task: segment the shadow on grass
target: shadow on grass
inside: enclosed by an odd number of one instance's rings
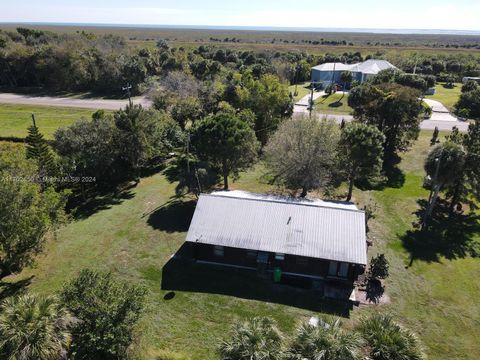
[[[74,198],[69,205],[72,209],[72,214],[75,219],[85,219],[100,211],[110,209],[112,206],[121,204],[124,200],[132,199],[134,196],[133,192],[129,189],[125,189],[120,191],[113,191],[105,193],[99,193],[89,194],[86,198],[86,200],[81,199],[81,194]]]
[[[385,185],[386,187],[395,188],[400,188],[404,185],[406,177],[402,170],[396,166],[386,169],[385,172],[386,180]]]
[[[185,259],[186,255],[180,254],[187,252],[185,244],[177,253],[162,269],[162,290],[171,292],[178,291],[225,295],[243,299],[254,300],[285,305],[317,312],[332,314],[348,318],[352,306],[348,303],[338,301],[322,299],[318,291],[281,284],[275,284],[269,279],[259,278],[254,270],[236,269],[196,263]]]
[[[1,86],[0,88],[1,92],[12,93],[28,96],[35,97],[41,97],[45,96],[54,97],[70,97],[80,99],[87,99],[128,100],[128,98],[124,92],[119,90],[115,92],[97,92],[93,91],[87,92],[61,91],[63,90],[50,89],[43,87],[15,87]]]
[[[184,232],[188,230],[196,205],[196,200],[184,200],[180,198],[173,198],[173,199],[154,210],[149,215],[147,223],[154,229],[169,232]]]
[[[340,101],[338,101],[328,104],[329,107],[334,108],[338,108],[342,106],[344,104]]]
[[[31,283],[31,282],[34,277],[33,275],[29,277],[12,283],[8,282],[4,282],[0,281],[0,302],[6,298],[14,296],[23,294]]]
[[[477,214],[471,213],[466,214],[462,213],[455,213],[449,217],[448,204],[443,200],[439,200],[428,223],[428,226],[423,232],[418,225],[423,217],[427,204],[426,200],[423,199],[418,201],[420,207],[416,214],[419,220],[416,225],[416,229],[408,231],[401,239],[405,247],[411,256],[410,266],[415,259],[431,262],[439,261],[441,257],[452,259],[463,258],[469,256],[475,257],[480,256],[480,218]]]
[[[385,287],[382,284],[380,280],[376,279],[370,279],[367,281],[366,290],[366,299],[376,304],[378,304],[385,291]]]

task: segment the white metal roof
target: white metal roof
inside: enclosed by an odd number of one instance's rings
[[[335,71],[348,71],[352,69],[356,64],[346,64],[338,62],[334,63],[326,63],[315,66],[313,69],[323,71],[333,71],[335,68]]]
[[[191,222],[186,241],[207,244],[303,256],[366,265],[367,257],[365,214],[349,203],[303,200],[295,200],[288,198],[239,192],[220,192],[208,195],[203,193],[199,199]]]
[[[398,69],[393,65],[386,60],[370,59],[368,60],[367,60],[362,63],[358,64],[358,67],[356,71],[361,72],[367,74],[376,74],[381,71],[383,70],[390,69]]]
[[[335,66],[335,71],[345,71],[358,72],[366,74],[376,74],[382,70],[389,69],[398,69],[393,65],[386,60],[370,59],[360,63],[353,64],[333,63],[327,63],[315,66],[313,69],[321,71],[333,71]]]

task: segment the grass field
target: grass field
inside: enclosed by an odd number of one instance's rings
[[[343,95],[341,91],[336,93],[325,97],[320,97],[315,100],[315,110],[321,113],[347,114],[351,113],[353,109],[348,106],[348,94]]]
[[[430,95],[425,97],[441,102],[444,105],[450,110],[453,110],[454,105],[456,104],[460,96],[462,84],[460,83],[455,83],[453,89],[446,88],[444,83],[438,83],[436,86],[436,91],[434,95]]]
[[[28,128],[32,123],[31,113],[34,113],[36,118],[36,124],[44,135],[46,139],[52,139],[56,129],[63,126],[67,126],[71,124],[75,121],[83,117],[90,119],[95,110],[74,108],[50,107],[44,106],[14,105],[0,104],[0,137],[7,137],[22,138],[26,137]]]
[[[308,82],[305,83],[300,84],[296,85],[293,85],[289,86],[289,93],[294,94],[295,94],[295,90],[297,90],[297,95],[293,97],[295,102],[299,100],[310,93],[310,89],[307,87],[311,84]]]
[[[383,52],[423,52],[431,54],[446,54],[459,53],[480,55],[480,50],[454,47],[480,42],[480,36],[476,35],[390,34],[381,34],[365,32],[331,32],[262,30],[258,31],[248,30],[158,28],[123,26],[50,25],[29,24],[29,28],[65,33],[74,33],[81,30],[99,35],[108,33],[125,37],[131,46],[155,46],[156,41],[161,38],[166,40],[174,46],[195,47],[208,44],[217,46],[242,49],[281,51],[307,51],[312,54],[329,53],[343,54],[345,52],[352,52],[359,51],[372,54],[378,51]],[[344,45],[311,44],[311,42],[321,42],[320,40],[340,42],[345,41]],[[19,24],[0,24],[0,29],[12,30],[19,26]],[[445,45],[454,45],[446,49]],[[230,41],[224,41],[227,37]],[[231,39],[235,39],[234,43]]]
[[[232,321],[259,315],[268,315],[274,317],[283,331],[290,335],[298,322],[318,312],[331,312],[338,309],[325,304],[320,308],[309,296],[308,292],[273,291],[253,277],[243,276],[239,273],[188,267],[171,268],[169,260],[180,247],[185,238],[194,205],[190,198],[178,199],[174,197],[174,184],[169,184],[161,173],[143,179],[136,188],[115,198],[103,198],[89,216],[79,217],[61,229],[49,241],[45,253],[38,258],[37,266],[25,271],[9,281],[32,277],[30,291],[48,294],[56,291],[82,268],[107,269],[132,282],[149,288],[147,309],[140,323],[139,336],[139,347],[144,359],[150,359],[158,349],[166,349],[187,353],[194,359],[214,359],[216,346],[225,335]],[[480,260],[467,257],[450,259],[440,256],[437,261],[416,260],[408,267],[410,257],[400,238],[411,228],[417,199],[426,197],[427,193],[421,186],[424,173],[422,164],[428,150],[431,133],[422,132],[419,140],[405,156],[401,165],[406,179],[402,187],[370,191],[355,190],[355,199],[361,204],[376,204],[376,216],[370,223],[374,246],[370,250],[370,255],[385,251],[391,265],[386,291],[393,301],[388,306],[355,308],[345,321],[350,325],[359,320],[361,316],[372,311],[390,312],[419,335],[431,359],[475,359],[480,349],[477,335],[480,331],[480,308],[477,301],[480,296]],[[238,182],[233,183],[233,188],[255,191],[267,191],[272,187],[262,181],[263,167],[259,164],[255,169],[243,174]],[[171,283],[168,290],[162,290],[162,281]]]

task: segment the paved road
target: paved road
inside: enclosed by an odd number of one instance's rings
[[[420,128],[423,130],[434,130],[436,126],[441,131],[451,131],[453,127],[457,127],[462,132],[466,132],[468,129],[468,122],[459,121],[456,117],[450,114],[447,108],[437,101],[426,99],[427,104],[431,106],[433,111],[431,118],[420,123]],[[304,97],[294,105],[294,115],[300,115],[308,112],[307,103],[306,101],[307,97]],[[326,114],[318,114],[321,116],[325,116],[334,120],[339,123],[343,120],[350,122],[354,118],[350,115]]]
[[[0,103],[50,106],[69,107],[112,110],[117,110],[123,107],[127,104],[128,100],[85,99],[71,98],[43,97],[39,97],[24,95],[20,95],[8,93],[0,93]],[[421,129],[426,130],[433,130],[436,126],[442,131],[450,131],[454,126],[458,127],[461,132],[466,132],[468,128],[468,123],[459,121],[454,117],[449,114],[447,109],[447,114],[452,118],[439,118],[432,115],[432,119],[422,121],[420,125]],[[294,106],[294,114],[308,113],[305,97]],[[344,119],[346,121],[351,121],[354,117],[347,115],[319,114],[333,119],[339,123]],[[151,106],[151,101],[143,97],[134,99],[134,103],[141,104],[146,107]],[[438,110],[442,110],[436,104]],[[322,96],[319,92],[317,96]],[[437,113],[443,114],[441,111]]]
[[[0,103],[9,104],[16,104],[33,105],[48,106],[69,107],[95,109],[117,110],[127,105],[128,100],[92,99],[66,98],[57,97],[20,95],[8,93],[0,93]],[[146,107],[150,106],[151,102],[143,97],[133,99],[134,104],[141,104]]]

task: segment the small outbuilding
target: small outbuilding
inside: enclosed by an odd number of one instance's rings
[[[480,77],[463,77],[462,80],[463,83],[465,83],[469,81],[474,81],[480,84]]]
[[[189,229],[186,242],[195,261],[210,264],[256,271],[262,274],[270,274],[278,281],[281,277],[317,279],[332,279],[349,284],[353,283],[364,270],[367,263],[367,247],[365,213],[351,203],[301,199],[286,197],[256,194],[240,191],[229,191],[200,195]]]

